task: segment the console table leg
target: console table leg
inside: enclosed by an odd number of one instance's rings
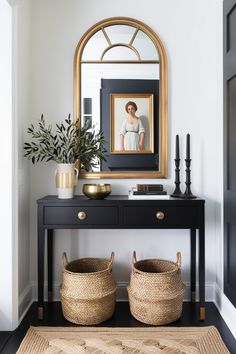
[[[200,312],[199,314],[200,320],[205,320],[205,233],[204,226],[201,226],[199,230],[199,298]]]
[[[43,307],[38,306],[38,320],[43,320]]]
[[[38,230],[38,319],[41,320],[43,319],[43,314],[44,296],[44,258],[45,238],[45,232],[43,228],[39,227]]]
[[[190,257],[191,261],[190,268],[191,290],[191,302],[195,302],[196,298],[196,229],[191,229],[191,235],[190,233],[191,239],[190,244],[191,242],[190,251]]]
[[[48,302],[52,302],[53,300],[53,289],[52,285],[53,281],[53,243],[53,231],[54,230],[50,229],[48,230],[47,231],[47,249],[48,255],[47,253],[48,271]]]
[[[205,320],[205,306],[203,307],[204,306],[201,307],[200,305],[200,309],[199,316],[200,320],[203,321]]]

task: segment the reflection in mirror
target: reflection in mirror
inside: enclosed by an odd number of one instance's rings
[[[105,28],[105,32],[106,32],[109,39],[112,44],[115,43],[130,43],[131,40],[135,34],[136,30],[136,27],[128,25],[113,25]]]
[[[116,18],[103,21],[95,26],[83,36],[77,48],[75,55],[74,89],[75,119],[80,119],[82,125],[88,120],[95,124],[97,130],[103,130],[107,141],[108,161],[96,167],[92,172],[83,174],[82,178],[100,178],[104,177],[115,178],[135,177],[140,178],[165,177],[167,162],[167,131],[166,122],[167,118],[166,103],[167,99],[166,84],[166,61],[163,47],[158,37],[147,27],[138,21],[124,18]],[[135,135],[140,137],[136,139],[140,147],[123,150],[119,147],[121,131],[121,124],[124,119],[129,121],[128,129],[133,130],[132,141],[135,141]],[[133,116],[125,109],[126,103],[131,100],[137,107]],[[145,133],[141,133],[140,129],[136,128],[137,124],[141,124]],[[121,96],[122,105],[120,108],[117,94]],[[114,102],[118,104],[119,110],[114,109]],[[126,138],[131,135],[130,130],[127,134]],[[144,141],[140,143],[141,136]]]
[[[143,60],[159,60],[159,56],[155,46],[151,39],[146,35],[143,31],[139,30],[134,40],[133,45],[138,51],[140,53],[142,61]]]
[[[101,84],[102,80],[107,79],[113,80],[116,79],[125,80],[132,79],[136,80],[137,78],[142,79],[159,80],[159,75],[158,64],[142,64],[142,66],[135,64],[113,64],[112,66],[109,64],[105,64],[101,65],[97,64],[82,64],[81,69],[81,89],[82,105],[81,109],[82,113],[82,123],[83,125],[86,119],[90,118],[91,122],[96,125],[97,130],[102,129],[104,132],[104,125],[102,128],[101,123],[102,122],[101,115],[102,109],[100,100],[102,92]],[[90,102],[90,109],[88,113],[87,103],[88,99]],[[95,171],[100,171],[101,166],[97,166]],[[123,112],[123,118],[126,114],[125,109]],[[108,147],[109,153],[111,149]],[[107,135],[106,137],[107,141],[108,139]]]

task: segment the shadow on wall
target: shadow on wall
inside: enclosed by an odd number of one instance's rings
[[[148,119],[146,116],[141,116],[138,118],[140,118],[143,124],[145,131],[145,135],[144,150],[149,150],[150,148],[150,129]]]

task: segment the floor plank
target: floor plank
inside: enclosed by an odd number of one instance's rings
[[[18,348],[30,325],[35,326],[76,326],[65,319],[62,314],[60,302],[45,303],[45,313],[44,320],[40,321],[37,318],[37,303],[33,303],[19,327],[13,332],[4,332],[0,333],[0,341],[2,337],[2,335],[7,333],[8,339],[6,343],[6,337],[2,346],[2,349],[0,344],[0,353],[5,354],[15,354]],[[206,303],[206,321],[199,321],[198,316],[198,306],[194,304],[185,302],[183,306],[183,313],[181,318],[177,321],[167,326],[207,326],[212,325],[216,326],[229,350],[232,354],[236,354],[236,341],[223,320],[213,302]],[[148,326],[134,319],[130,313],[128,302],[118,302],[116,308],[114,316],[109,320],[97,326],[108,327],[144,327]]]

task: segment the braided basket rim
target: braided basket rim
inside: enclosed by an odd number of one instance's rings
[[[67,273],[73,276],[73,275],[78,276],[78,275],[85,276],[93,276],[109,272],[112,272],[112,268],[110,265],[110,261],[109,259],[101,258],[88,257],[84,258],[81,258],[74,260],[70,262],[64,267],[63,272]],[[73,264],[79,263],[94,262],[103,263],[101,262],[107,263],[107,265],[105,269],[91,272],[76,272],[68,270],[67,267],[71,266]]]
[[[133,267],[134,273],[138,273],[142,275],[148,276],[152,277],[150,276],[164,276],[170,274],[176,273],[181,270],[181,268],[176,262],[160,259],[141,259],[143,260],[136,261],[133,265]],[[167,264],[173,266],[174,269],[170,270],[171,271],[155,272],[150,272],[141,270],[136,267],[139,265],[141,265],[147,263],[152,263],[162,263]]]

